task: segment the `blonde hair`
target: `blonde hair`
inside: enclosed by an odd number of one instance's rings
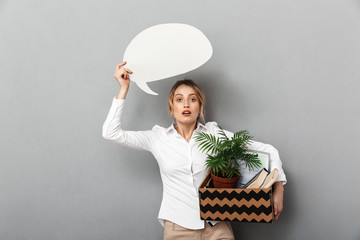
[[[183,80],[179,80],[175,83],[170,91],[168,99],[168,111],[170,116],[173,120],[175,122],[176,120],[172,114],[171,113],[173,109],[173,103],[175,92],[178,87],[182,85],[185,85],[190,87],[194,90],[197,97],[199,101],[200,109],[200,114],[197,119],[197,123],[198,122],[205,124],[205,112],[204,108],[205,102],[205,95],[203,91],[201,89],[193,80],[189,79],[185,79]]]

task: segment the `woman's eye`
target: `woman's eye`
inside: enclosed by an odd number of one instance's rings
[[[192,98],[191,101],[195,102],[197,100],[194,98]]]
[[[176,101],[180,102],[182,99],[176,99]]]

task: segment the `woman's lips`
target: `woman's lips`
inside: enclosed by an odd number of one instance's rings
[[[185,116],[190,116],[191,115],[191,111],[187,110],[186,110],[181,113]]]

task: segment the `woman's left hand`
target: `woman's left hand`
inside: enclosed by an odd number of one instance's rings
[[[283,183],[281,182],[276,182],[273,187],[273,204],[274,208],[275,220],[279,220],[278,219],[282,211],[283,207],[283,194],[284,190]]]

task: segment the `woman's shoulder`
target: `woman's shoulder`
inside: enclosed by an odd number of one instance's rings
[[[258,151],[269,152],[278,152],[278,151],[273,145],[259,141],[251,140],[249,146],[250,149]]]
[[[212,121],[208,121],[210,122],[206,122],[205,125],[207,127],[213,127],[218,124],[216,123],[218,122]]]
[[[214,121],[209,121],[211,122],[206,122],[204,126],[205,128],[206,129],[210,131],[211,133],[215,133],[219,130],[218,123]]]
[[[153,126],[152,131],[159,133],[166,133],[173,128],[172,125],[169,127],[164,127],[156,124],[156,125]]]
[[[163,127],[158,125],[154,125],[152,128],[152,130],[157,131],[164,131],[166,128]]]
[[[268,152],[273,152],[277,153],[278,151],[273,145],[260,141],[255,140],[251,140],[248,146],[250,148],[248,149],[254,150]],[[205,123],[205,126],[210,132],[216,135],[217,135],[219,130],[220,130],[219,125],[217,122],[213,121]]]

